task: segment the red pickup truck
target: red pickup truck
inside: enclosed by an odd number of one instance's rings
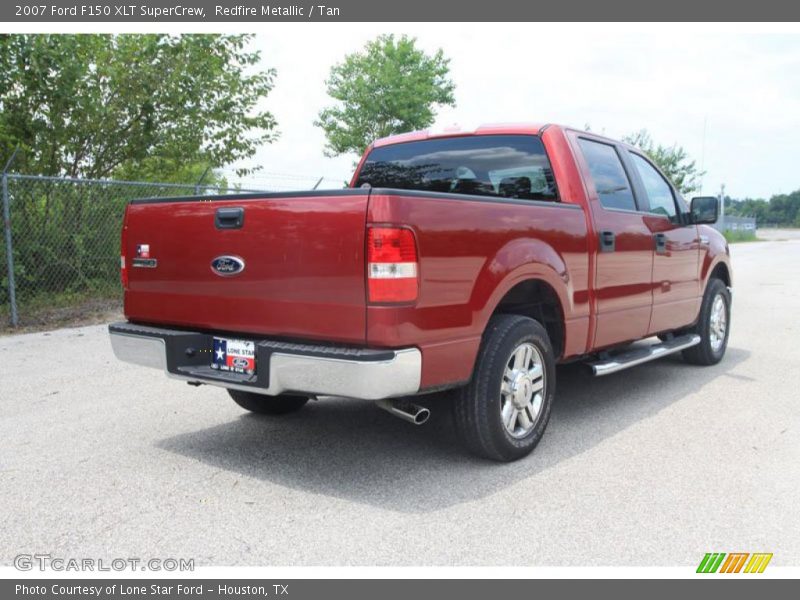
[[[638,149],[594,134],[555,125],[504,125],[438,134],[419,132],[378,140],[367,149],[348,188],[332,191],[159,198],[131,201],[124,216],[121,264],[126,322],[109,325],[113,350],[120,360],[163,369],[171,378],[224,387],[241,407],[257,413],[276,415],[298,410],[311,398],[334,396],[373,400],[382,408],[417,424],[430,414],[411,397],[449,389],[458,434],[473,453],[499,461],[513,460],[528,454],[543,436],[555,395],[557,363],[584,361],[600,376],[679,351],[689,363],[711,365],[723,358],[730,330],[731,270],[725,238],[707,224],[717,220],[717,199],[699,196],[688,205],[667,178]],[[657,335],[651,343],[630,344]]]

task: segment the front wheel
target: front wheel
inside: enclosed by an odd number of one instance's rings
[[[708,285],[702,301],[698,323],[691,331],[701,337],[700,343],[683,351],[683,358],[690,363],[700,365],[710,365],[717,364],[724,356],[727,346],[730,330],[731,300],[730,292],[724,282],[718,279],[712,279]]]
[[[241,407],[249,411],[254,413],[274,416],[287,414],[298,411],[308,402],[309,398],[305,396],[283,395],[271,396],[238,390],[229,389],[228,392],[232,399]]]
[[[454,402],[454,417],[457,433],[469,450],[478,456],[505,462],[516,460],[530,453],[541,439],[547,424],[555,391],[555,359],[551,343],[543,326],[533,319],[516,315],[497,315],[490,320],[482,342],[471,382],[460,390]]]

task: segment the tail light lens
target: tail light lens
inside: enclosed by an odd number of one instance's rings
[[[126,207],[123,219],[123,224],[121,234],[120,266],[120,278],[123,289],[127,291],[129,282],[128,271],[126,264],[127,233],[127,224],[128,208]]]
[[[395,303],[410,302],[417,299],[418,291],[418,258],[415,238],[411,229],[384,227],[369,227],[367,231],[367,264],[368,298],[371,303]]]

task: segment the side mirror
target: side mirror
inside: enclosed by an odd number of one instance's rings
[[[717,197],[711,196],[705,197],[695,197],[691,199],[690,218],[692,224],[712,224],[717,222],[718,216],[718,201]]]

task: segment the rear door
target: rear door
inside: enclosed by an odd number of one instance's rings
[[[648,333],[653,334],[687,325],[694,321],[699,311],[700,293],[699,261],[700,251],[697,226],[683,223],[685,209],[678,194],[656,167],[644,155],[628,150],[627,155],[630,162],[635,186],[639,191],[638,197],[643,198],[646,204],[645,208],[649,214],[645,221],[653,236],[655,249],[653,267],[653,305]]]
[[[652,301],[651,287],[654,246],[652,234],[646,222],[647,213],[643,212],[637,201],[631,176],[622,157],[624,150],[620,145],[588,134],[573,133],[572,140],[577,150],[576,155],[587,190],[592,217],[598,237],[598,248],[595,265],[596,324],[593,347],[600,348],[647,336],[649,326]]]
[[[184,199],[158,199],[154,201],[135,201],[128,207],[124,235],[129,284],[125,294],[125,315],[132,321],[188,327],[218,331],[361,343],[365,341],[365,221],[369,195],[367,190],[340,190],[297,194]]]

